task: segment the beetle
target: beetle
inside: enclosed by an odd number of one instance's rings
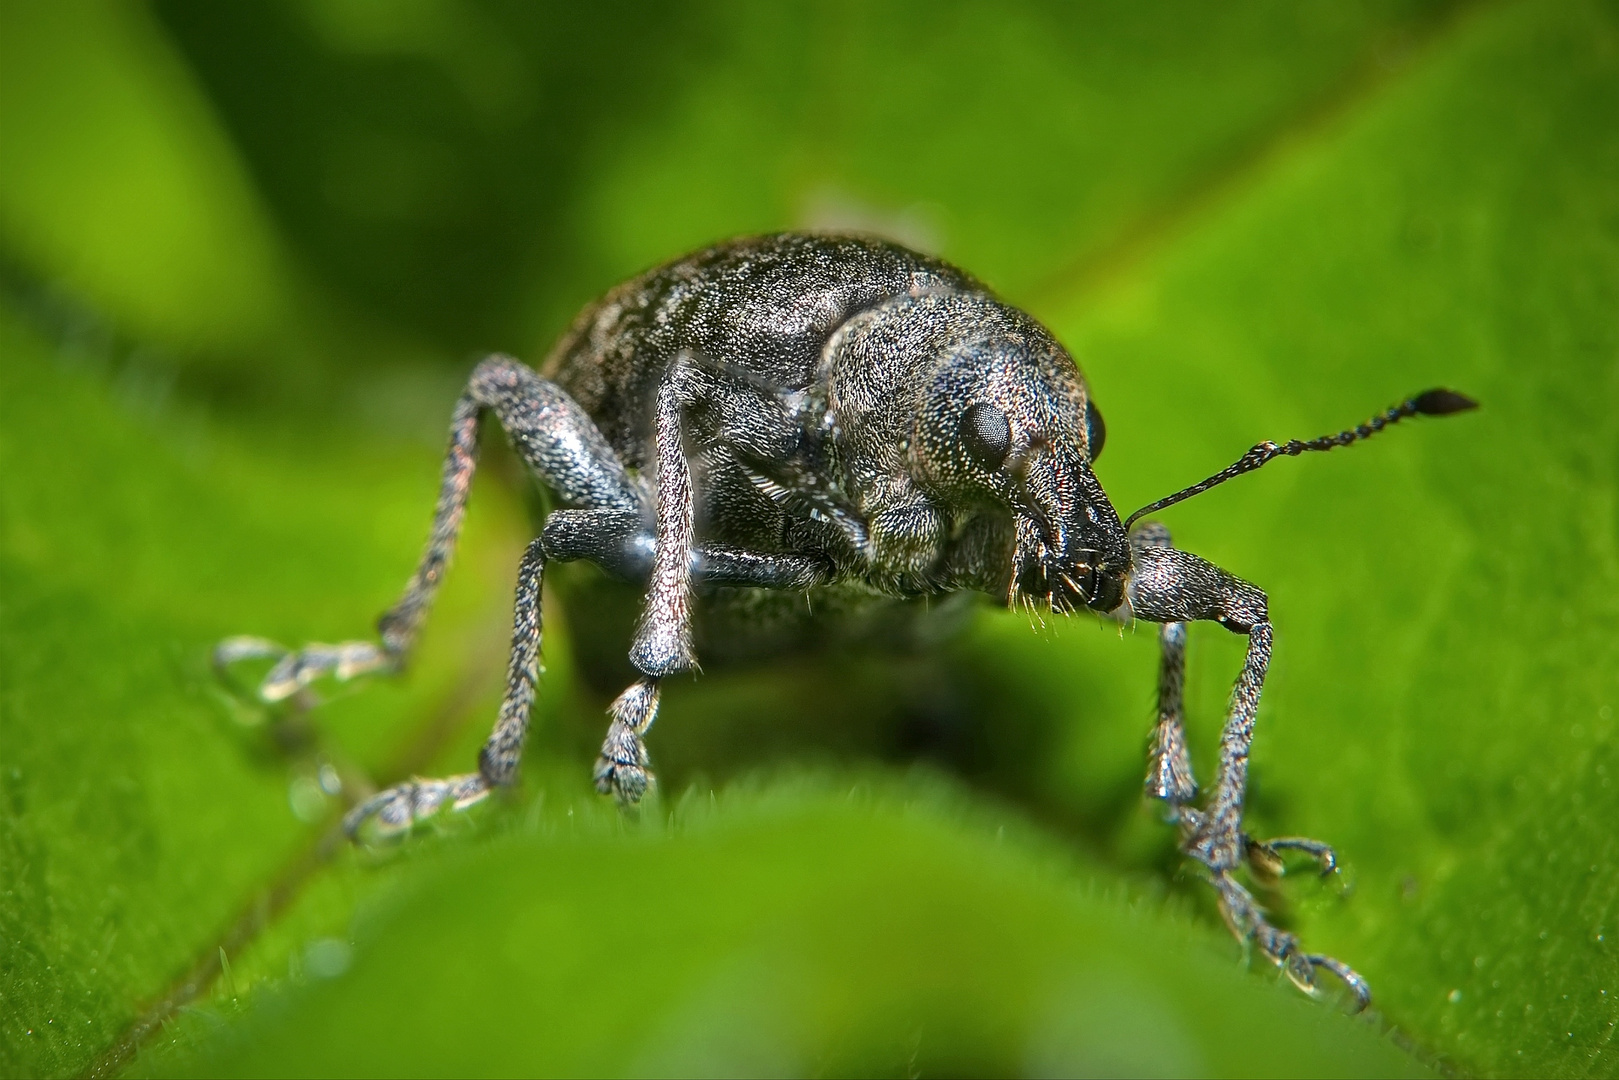
[[[344,820],[351,836],[368,823],[393,832],[446,807],[463,808],[516,779],[536,686],[541,638],[540,586],[548,561],[587,560],[646,591],[628,656],[640,676],[610,705],[610,725],[594,770],[597,789],[631,805],[653,782],[644,740],[658,710],[661,680],[695,666],[694,604],[750,604],[772,593],[806,594],[856,607],[976,590],[1013,607],[1024,604],[1159,625],[1161,665],[1146,792],[1166,804],[1185,853],[1205,870],[1229,927],[1309,991],[1320,969],[1340,977],[1363,1008],[1371,996],[1365,980],[1340,960],[1303,950],[1295,936],[1274,926],[1234,874],[1243,864],[1274,873],[1283,850],[1305,851],[1330,873],[1337,863],[1330,846],[1300,837],[1257,842],[1242,830],[1250,744],[1273,639],[1264,591],[1173,544],[1166,528],[1139,519],[1280,457],[1348,445],[1407,417],[1462,412],[1476,403],[1448,389],[1424,392],[1351,430],[1307,442],[1260,443],[1227,469],[1121,520],[1093,473],[1106,428],[1077,364],[1047,329],[950,264],[871,237],[787,232],[720,243],[641,274],[584,309],[538,372],[505,355],[482,360],[453,410],[448,450],[427,548],[400,601],[379,619],[379,639],[288,650],[258,637],[229,638],[215,652],[221,666],[255,656],[276,659],[257,691],[266,702],[286,699],[322,675],[342,679],[400,668],[442,580],[464,516],[484,416],[494,415],[527,468],[559,501],[520,560],[505,698],[474,773],[401,783],[357,805]],[[1247,653],[1233,692],[1212,790],[1199,805],[1182,722],[1186,626],[1207,619],[1247,638]]]

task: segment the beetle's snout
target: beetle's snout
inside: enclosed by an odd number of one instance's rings
[[[1044,598],[1054,609],[1070,611],[1085,607],[1101,612],[1113,611],[1122,602],[1130,561],[1129,541],[1116,512],[1083,458],[1043,448],[1028,459],[1019,479],[1022,506],[1016,507],[1016,553],[1013,582],[1015,593]]]

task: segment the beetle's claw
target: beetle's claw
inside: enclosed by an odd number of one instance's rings
[[[1324,954],[1300,952],[1297,948],[1297,940],[1288,934],[1293,949],[1282,959],[1277,961],[1294,985],[1313,997],[1320,995],[1314,976],[1317,969],[1325,970],[1336,976],[1350,992],[1354,1000],[1352,1012],[1358,1013],[1367,1008],[1371,1000],[1371,990],[1366,980],[1346,964]]]
[[[1275,878],[1285,873],[1285,865],[1281,851],[1298,851],[1310,855],[1318,862],[1322,877],[1329,876],[1337,871],[1338,864],[1334,848],[1323,842],[1302,837],[1283,837],[1262,841],[1247,840],[1247,855],[1250,866],[1262,877]]]
[[[1312,969],[1321,968],[1331,972],[1342,982],[1355,998],[1354,1012],[1361,1012],[1369,1006],[1372,997],[1370,987],[1366,980],[1346,964],[1323,954],[1308,954],[1304,958]]]

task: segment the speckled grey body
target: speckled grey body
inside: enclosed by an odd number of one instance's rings
[[[894,245],[863,237],[785,234],[726,242],[660,267],[622,285],[583,312],[538,372],[506,356],[481,362],[454,411],[440,494],[426,552],[402,599],[380,621],[381,640],[287,650],[256,638],[231,638],[216,653],[221,663],[267,654],[279,659],[259,689],[266,701],[283,699],[325,673],[341,679],[398,666],[410,649],[456,543],[474,470],[481,418],[493,413],[522,459],[559,502],[520,564],[506,697],[475,774],[400,784],[355,807],[347,820],[352,833],[370,820],[391,831],[446,806],[464,807],[517,777],[539,665],[541,588],[546,562],[585,559],[646,590],[629,658],[642,675],[616,701],[595,773],[599,789],[634,803],[652,781],[644,738],[657,713],[661,678],[694,666],[694,605],[753,603],[770,596],[821,593],[819,611],[976,591],[998,600],[1161,623],[1162,665],[1147,792],[1168,804],[1187,853],[1205,868],[1230,926],[1307,989],[1319,968],[1337,973],[1363,1005],[1370,993],[1356,973],[1272,926],[1234,874],[1246,863],[1273,874],[1285,849],[1302,850],[1333,869],[1331,849],[1303,838],[1256,843],[1241,829],[1249,749],[1273,636],[1263,591],[1174,546],[1161,525],[1126,529],[1091,471],[1105,432],[1077,365],[1050,333],[957,268]],[[1215,786],[1200,808],[1182,726],[1185,624],[1214,620],[1250,642],[1223,734]],[[1410,415],[1457,412],[1473,403],[1447,391],[1430,391],[1353,430],[1305,443],[1261,443],[1226,471],[1149,508],[1154,510],[1283,456],[1349,444]]]
[[[541,370],[585,409],[625,465],[644,472],[655,450],[656,396],[672,385],[681,407],[682,434],[695,478],[697,535],[706,547],[807,557],[817,587],[905,596],[970,588],[1008,595],[1016,530],[1009,506],[959,462],[956,428],[960,399],[1006,397],[1007,413],[1028,417],[1026,436],[1048,439],[1043,491],[1056,533],[1043,538],[1048,546],[1094,533],[1122,570],[1130,557],[1122,528],[1088,470],[1087,392],[1075,364],[1048,332],[955,267],[895,246],[861,238],[790,235],[747,239],[696,253],[623,284],[583,313]],[[1080,598],[1031,564],[1022,584],[1038,593]],[[1079,507],[1089,510],[1096,522],[1059,520]],[[931,403],[950,413],[918,426]],[[1038,560],[1037,539],[1030,535],[1028,558]]]

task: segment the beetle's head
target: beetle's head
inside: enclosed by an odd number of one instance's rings
[[[1119,605],[1131,560],[1127,533],[1091,468],[1103,442],[1104,426],[1074,361],[1049,333],[1025,315],[996,304],[972,333],[965,333],[944,350],[924,392],[912,446],[921,481],[953,502],[987,503],[1010,511],[1016,537],[1009,594],[1047,599],[1054,609],[1111,611]]]

